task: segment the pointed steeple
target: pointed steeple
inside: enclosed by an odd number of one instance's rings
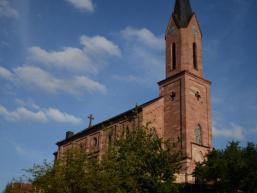
[[[192,8],[191,7],[190,0],[176,0],[175,7],[173,14],[174,19],[178,27],[181,28],[187,27],[188,24],[193,14]]]
[[[166,45],[166,77],[171,77],[176,74],[180,72],[185,71],[189,72],[199,77],[202,77],[202,36],[201,29],[195,14],[192,9],[190,4],[190,0],[174,0],[175,7],[167,27],[165,35]]]

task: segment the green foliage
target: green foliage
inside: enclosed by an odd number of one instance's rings
[[[88,154],[83,151],[76,149],[71,150],[59,160],[52,164],[45,163],[42,165],[36,165],[28,171],[32,176],[30,180],[37,190],[43,190],[44,193],[131,193],[164,193],[177,192],[177,188],[174,184],[175,179],[174,175],[180,168],[181,155],[179,151],[177,151],[176,144],[169,141],[165,141],[158,137],[154,129],[140,128],[135,130],[129,135],[124,138],[118,139],[114,144],[110,145],[107,153],[99,160],[93,159],[92,155]]]
[[[77,149],[74,149],[69,151],[59,160],[52,164],[45,163],[42,165],[36,165],[31,169],[27,171],[33,176],[30,180],[33,184],[36,190],[42,190],[46,193],[82,193],[87,192],[87,184],[90,178],[94,175],[93,170],[97,169],[96,164],[93,163],[93,160],[88,159],[88,155],[84,152]]]
[[[110,164],[106,168],[112,169],[115,175],[119,177],[119,187],[123,187],[122,192],[143,192],[147,193],[154,192],[156,193],[161,192],[170,192],[176,188],[173,183],[175,179],[174,174],[179,171],[181,157],[179,152],[176,150],[177,144],[173,144],[169,141],[164,141],[157,136],[155,130],[149,130],[145,128],[135,130],[131,135],[129,135],[126,139],[118,140],[105,159],[109,160]]]
[[[224,150],[213,150],[208,156],[207,160],[203,163],[197,165],[194,175],[195,175],[198,184],[211,184],[214,189],[214,192],[234,193],[235,192],[242,191],[248,193],[253,193],[257,191],[257,148],[254,144],[250,143],[244,148],[240,147],[238,142],[230,142]]]

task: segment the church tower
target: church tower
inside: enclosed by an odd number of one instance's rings
[[[167,27],[165,36],[166,44],[166,79],[159,82],[160,92],[160,96],[164,98],[164,127],[163,136],[167,139],[180,139],[180,143],[184,158],[183,168],[178,180],[182,182],[193,182],[192,173],[195,166],[195,162],[203,161],[205,156],[212,148],[212,121],[211,110],[210,87],[210,81],[204,79],[203,76],[202,51],[202,33],[197,19],[195,14],[192,10],[191,5],[189,0],[176,0],[174,10]]]
[[[202,35],[198,21],[195,14],[192,9],[189,0],[176,0],[175,7],[167,27],[165,36],[166,44],[166,75],[165,79],[159,82],[160,96],[139,106],[95,125],[90,124],[87,128],[75,134],[68,132],[65,139],[57,143],[59,151],[55,154],[57,159],[61,158],[64,153],[75,147],[83,149],[95,158],[100,158],[108,150],[108,146],[116,139],[130,133],[132,130],[141,125],[151,124],[151,127],[155,128],[160,137],[167,139],[179,140],[179,145],[184,157],[181,171],[177,175],[177,182],[186,183],[194,182],[192,174],[195,168],[195,163],[204,161],[205,157],[212,148],[212,118],[211,114],[210,81],[203,79],[202,48]]]

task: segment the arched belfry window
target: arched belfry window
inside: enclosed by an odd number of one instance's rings
[[[193,46],[193,65],[195,70],[198,70],[197,56],[197,45],[194,41]]]
[[[202,142],[202,129],[200,124],[199,123],[195,129],[195,143],[200,144],[201,146]]]
[[[176,43],[172,43],[172,70],[175,70],[176,68]]]

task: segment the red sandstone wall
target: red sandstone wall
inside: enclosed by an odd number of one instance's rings
[[[168,81],[162,85],[161,84],[160,90],[160,94],[164,99],[164,136],[166,139],[170,139],[177,140],[179,137],[181,140],[181,137],[183,126],[182,118],[183,114],[183,105],[182,101],[184,100],[183,93],[184,88],[183,90],[184,81],[182,77],[179,77],[172,80]],[[173,99],[171,98],[172,92],[175,93],[175,97]]]
[[[151,127],[155,128],[160,138],[164,136],[164,98],[160,98],[159,100],[144,107],[143,110],[143,125],[145,125],[145,127],[148,123],[150,128]]]
[[[186,129],[185,135],[187,140],[186,144],[187,148],[187,155],[192,158],[192,151],[191,144],[196,142],[195,139],[195,130],[199,123],[201,127],[202,131],[202,146],[208,147],[212,147],[212,122],[210,104],[210,83],[200,78],[194,77],[190,75],[185,75],[185,91],[186,89],[185,98],[185,103]],[[199,101],[196,95],[197,91],[200,96]]]
[[[172,17],[168,26],[166,34],[166,77],[169,77],[178,73],[184,70],[188,71],[198,76],[202,77],[202,37],[200,28],[195,15],[194,14],[187,28],[182,28],[178,29]],[[172,42],[176,43],[177,50],[176,54],[177,62],[177,66],[176,70],[172,70]],[[198,70],[195,70],[193,64],[193,45],[194,41],[197,45],[197,58]]]

